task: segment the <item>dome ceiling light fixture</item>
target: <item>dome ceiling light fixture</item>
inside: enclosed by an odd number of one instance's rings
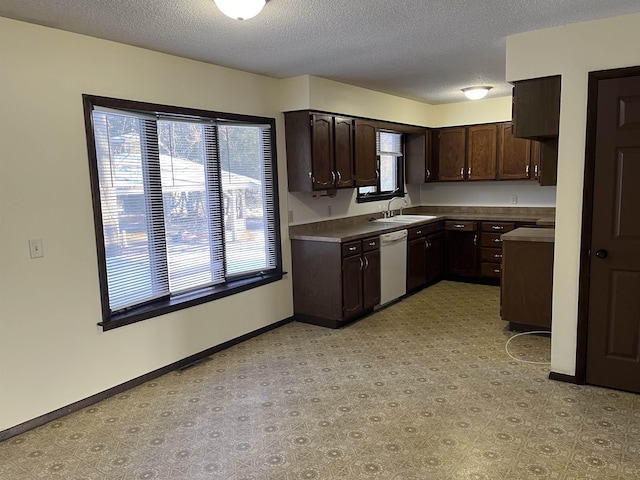
[[[484,98],[492,87],[490,86],[473,86],[471,87],[463,88],[462,91],[468,99],[473,100],[478,100]]]
[[[213,0],[221,12],[227,16],[236,20],[244,20],[252,18],[259,14],[268,0]]]

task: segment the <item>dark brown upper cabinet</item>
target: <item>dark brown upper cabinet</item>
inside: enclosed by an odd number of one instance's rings
[[[514,82],[513,95],[513,108],[512,113],[514,127],[513,128],[514,136],[522,138],[539,139],[558,136],[559,128],[561,75],[518,81]]]
[[[498,158],[498,180],[511,180],[528,179],[535,176],[531,163],[532,141],[527,139],[517,138],[513,136],[513,128],[512,123],[503,123],[499,125],[498,136],[499,149]]]
[[[431,150],[431,132],[425,129],[424,131],[417,133],[406,133],[404,138],[405,144],[405,151],[404,152],[405,158],[406,184],[420,184],[436,180],[436,173],[433,168]]]
[[[355,182],[355,187],[368,186],[376,186],[379,176],[377,163],[376,134],[377,122],[369,120],[355,119],[355,160],[354,164]]]
[[[486,124],[468,127],[467,134],[468,138],[467,155],[466,180],[496,180],[497,155],[497,135],[498,129],[496,124]]]
[[[353,187],[353,119],[306,111],[285,112],[285,122],[287,154],[288,179],[290,191],[314,191]]]
[[[459,181],[464,180],[465,176],[466,162],[466,127],[451,127],[440,129],[438,135],[438,181]]]

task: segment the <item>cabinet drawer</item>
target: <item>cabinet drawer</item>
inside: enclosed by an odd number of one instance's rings
[[[408,241],[413,239],[430,235],[434,233],[442,231],[444,226],[442,222],[438,222],[436,223],[426,224],[421,226],[409,228],[408,231]]]
[[[489,248],[483,247],[481,250],[481,261],[486,262],[501,263],[502,259],[502,250],[499,248]]]
[[[363,239],[362,244],[362,248],[364,252],[372,251],[374,250],[378,250],[380,246],[380,238],[378,237],[373,237],[369,238]]]
[[[362,242],[358,240],[359,241],[354,241],[342,244],[342,256],[345,257],[354,255],[362,253]]]
[[[476,231],[476,222],[464,221],[445,221],[445,230],[464,231]]]
[[[502,244],[501,233],[493,233],[483,232],[481,236],[481,243],[482,247],[491,247],[500,248]]]
[[[481,275],[484,277],[500,278],[502,269],[500,264],[490,263],[486,263],[482,262],[481,265]]]
[[[500,232],[504,233],[513,230],[515,227],[515,223],[509,222],[482,222],[482,230],[488,232]]]

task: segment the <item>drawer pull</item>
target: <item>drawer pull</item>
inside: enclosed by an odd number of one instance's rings
[[[371,241],[370,243],[369,241],[369,246],[375,246],[376,244],[376,242],[375,241]]]
[[[350,252],[351,251],[354,251],[358,248],[354,246],[353,246],[348,248]]]
[[[457,228],[463,228],[466,226],[463,224],[455,224],[454,227]]]
[[[502,258],[502,254],[494,254],[494,258]]]
[[[500,269],[497,268],[492,271],[495,273],[501,273]]]
[[[495,243],[499,243],[502,242],[502,239],[500,238],[495,238],[491,240]]]
[[[423,231],[419,230],[415,232],[417,236],[418,235],[422,234],[422,232]]]
[[[496,225],[494,225],[493,224],[492,229],[497,230],[503,230],[504,228],[504,227]]]

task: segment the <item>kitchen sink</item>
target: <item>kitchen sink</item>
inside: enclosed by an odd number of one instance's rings
[[[436,216],[424,215],[416,215],[408,214],[406,215],[397,215],[392,217],[379,219],[379,221],[387,223],[409,224],[419,222],[430,220],[437,218]]]

